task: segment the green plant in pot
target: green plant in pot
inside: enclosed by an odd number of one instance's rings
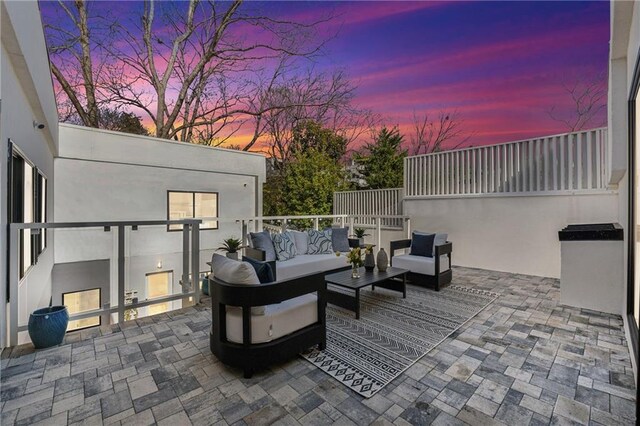
[[[359,243],[361,246],[364,245],[364,238],[365,236],[369,236],[371,234],[367,234],[365,229],[363,228],[355,228],[354,231],[354,236],[359,239]]]
[[[228,238],[223,241],[223,245],[216,250],[218,250],[226,252],[226,256],[231,259],[238,260],[238,251],[243,248],[241,240],[236,238]]]

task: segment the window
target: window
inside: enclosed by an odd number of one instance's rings
[[[46,177],[35,167],[26,158],[17,148],[14,144],[10,143],[11,160],[10,165],[9,223],[23,223],[46,222],[46,204],[47,182]],[[24,277],[28,269],[37,262],[38,257],[46,247],[46,230],[41,231],[26,229],[20,231],[19,240],[19,266],[20,278]]]
[[[173,271],[163,272],[151,273],[146,275],[146,280],[147,300],[167,296],[171,294],[171,290],[173,279]],[[171,310],[171,302],[164,302],[148,306],[147,315],[153,315],[169,311]]]
[[[218,217],[218,193],[214,192],[197,192],[175,191],[168,191],[168,220],[177,220],[193,218],[210,217]],[[201,229],[218,229],[218,225],[217,221],[204,221],[201,225]],[[182,225],[178,224],[168,225],[168,231],[182,230]]]
[[[66,305],[70,315],[89,311],[99,309],[101,305],[101,289],[99,288],[75,292],[63,293],[62,298],[63,305]],[[82,319],[69,321],[67,331],[73,331],[101,325],[101,318],[100,315]]]

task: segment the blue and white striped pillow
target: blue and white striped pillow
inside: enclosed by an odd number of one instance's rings
[[[291,259],[295,257],[297,253],[296,248],[293,237],[287,232],[279,234],[273,234],[272,239],[276,255],[278,261],[285,261]]]
[[[313,230],[307,230],[309,237],[308,254],[329,254],[333,253],[332,236],[332,229],[328,229],[323,231]]]

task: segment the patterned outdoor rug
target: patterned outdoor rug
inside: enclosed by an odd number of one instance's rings
[[[328,303],[326,312],[327,324],[327,348],[321,352],[315,349],[301,356],[364,397],[371,397],[497,298],[497,294],[472,288],[452,285],[438,292],[431,290],[408,285],[406,300],[397,293],[378,289],[374,292],[367,290],[361,291],[361,319],[356,321],[354,313]]]

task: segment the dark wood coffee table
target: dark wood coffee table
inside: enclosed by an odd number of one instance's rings
[[[360,318],[360,289],[371,286],[374,291],[376,287],[381,287],[402,293],[404,298],[406,298],[406,275],[409,271],[405,269],[390,267],[384,272],[380,272],[376,269],[368,273],[363,267],[359,268],[360,278],[352,278],[350,269],[339,272],[326,275],[324,280],[328,283],[349,290],[353,290],[354,295],[349,294],[337,291],[327,288],[327,302],[355,312],[357,320]]]

